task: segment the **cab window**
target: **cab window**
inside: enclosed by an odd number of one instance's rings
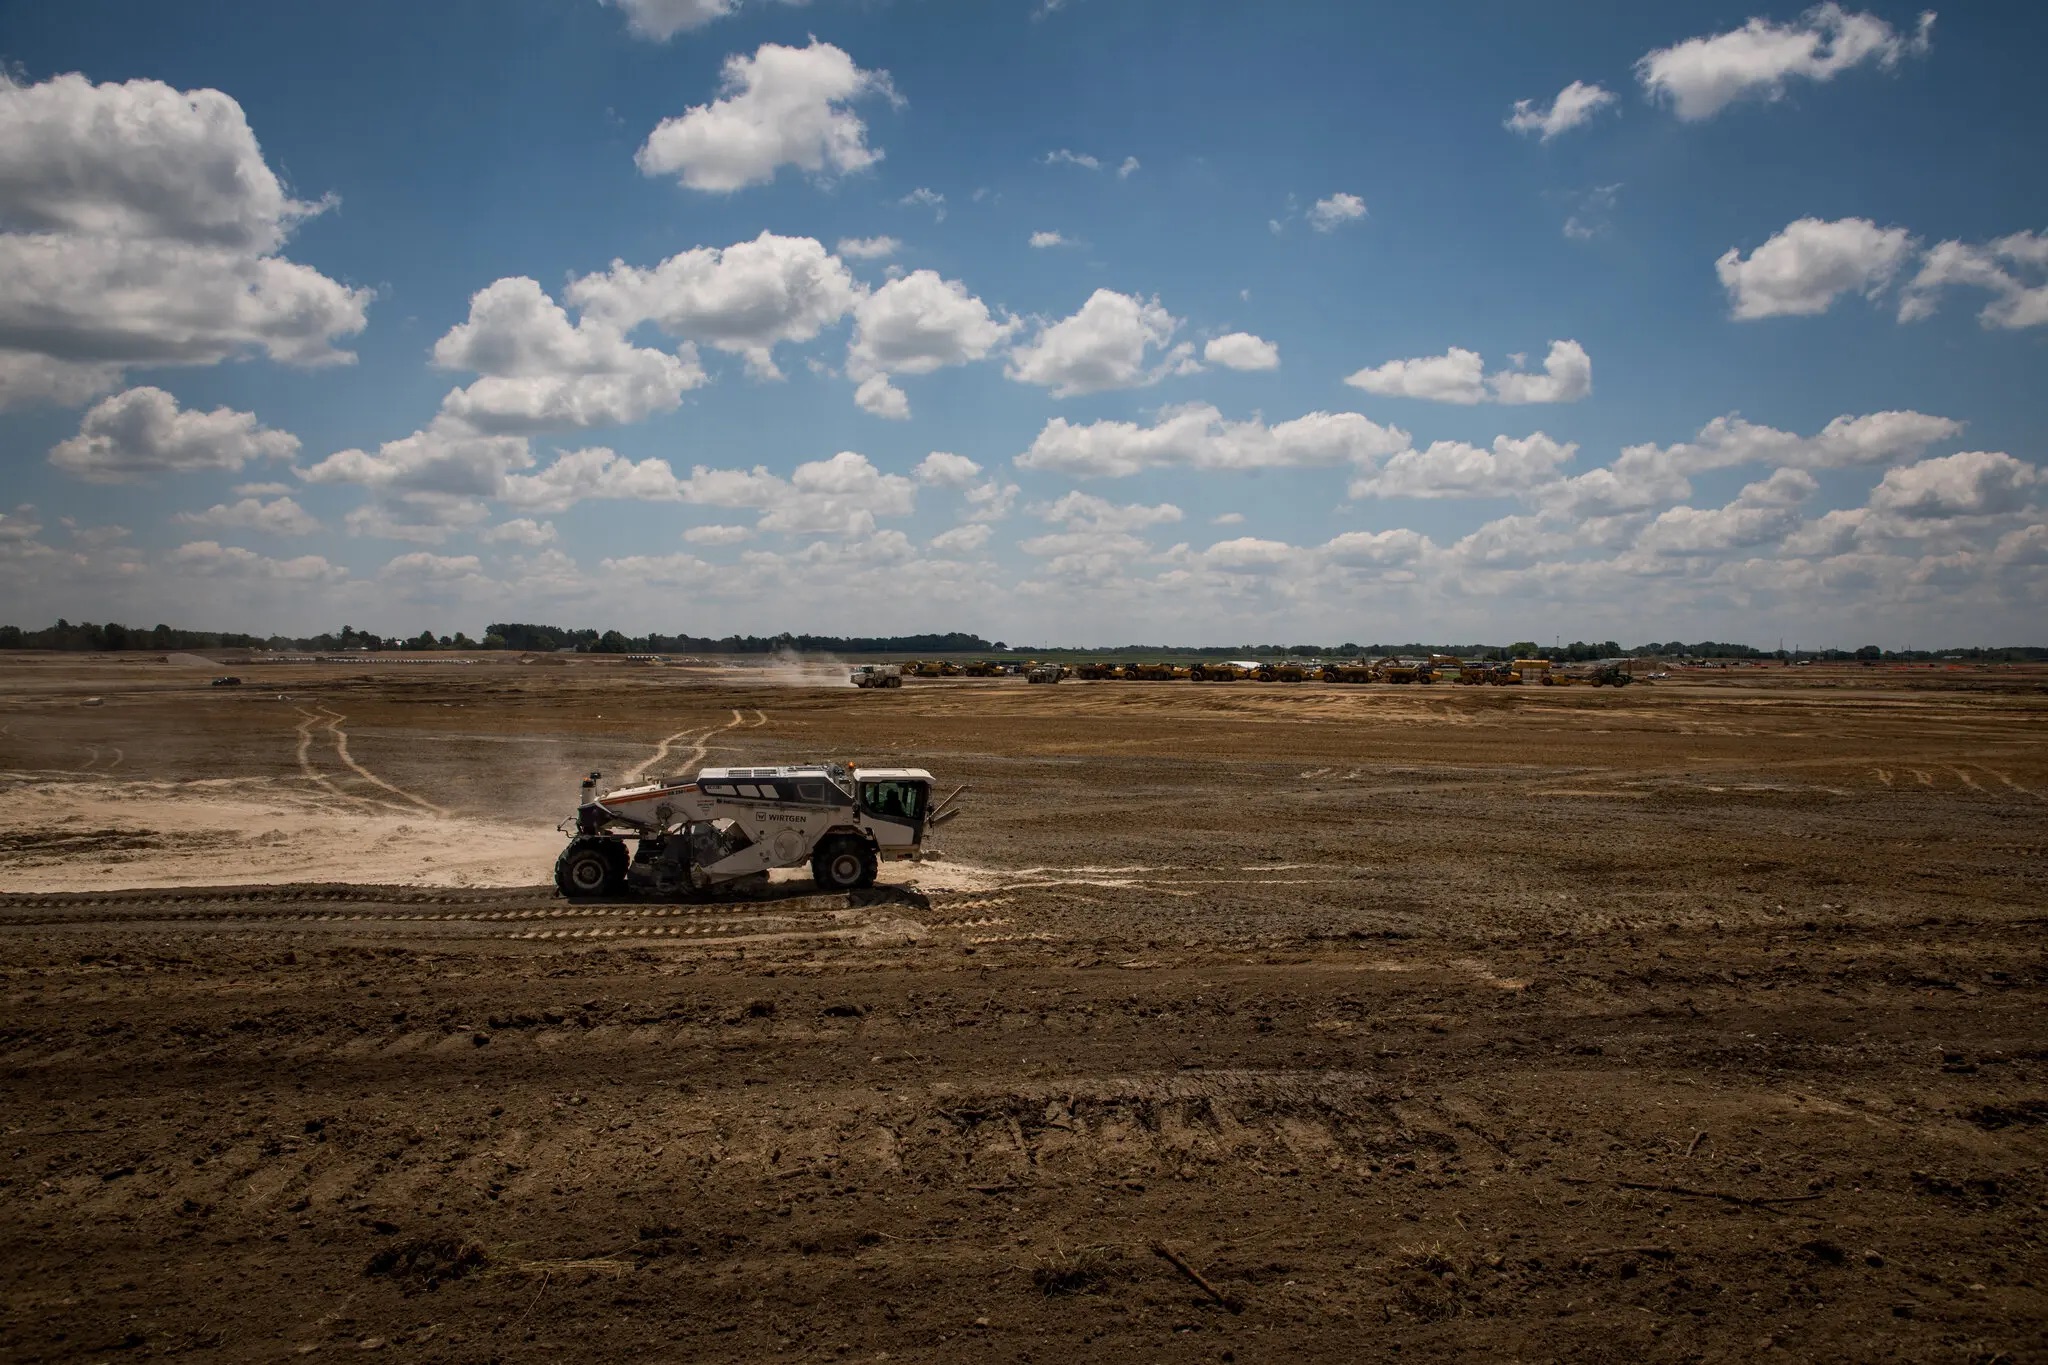
[[[912,821],[922,818],[926,793],[922,784],[906,782],[882,781],[861,784],[862,805],[870,812],[880,817]]]

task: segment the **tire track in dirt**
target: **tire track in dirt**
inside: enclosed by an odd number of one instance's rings
[[[680,764],[681,769],[688,771],[699,765],[708,753],[709,741],[713,736],[735,728],[758,728],[766,723],[765,711],[755,710],[756,721],[748,726],[741,709],[734,708],[730,723],[701,730],[691,729],[679,732],[662,739],[652,755],[624,775],[623,781],[630,784],[639,781],[652,769],[661,764],[678,744],[688,740],[692,747]]]
[[[2044,800],[2041,794],[2033,789],[2018,783],[2011,778],[2008,773],[1978,763],[1978,768],[1996,779],[2006,787],[2036,800]]]
[[[375,810],[385,808],[392,804],[345,791],[312,763],[311,756],[314,730],[322,725],[322,716],[300,707],[297,713],[304,718],[295,729],[297,734],[296,758],[303,776],[318,787],[339,799]]]
[[[328,718],[326,727],[334,742],[336,755],[344,765],[362,779],[430,813],[444,817],[449,814],[447,809],[388,782],[353,759],[348,747],[347,732],[341,727],[346,719],[345,714],[332,711],[323,706],[319,712]]]
[[[698,733],[694,730],[686,730],[666,737],[660,741],[652,755],[623,775],[622,781],[627,784],[638,782],[647,771],[661,764],[676,744],[689,740]]]

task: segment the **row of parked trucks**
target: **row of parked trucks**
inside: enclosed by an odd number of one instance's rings
[[[1627,660],[1605,660],[1585,665],[1559,665],[1548,659],[1470,660],[1448,655],[1431,655],[1425,658],[1322,661],[1206,661],[1188,666],[1158,662],[1089,662],[1073,665],[1051,663],[945,662],[860,665],[850,677],[856,687],[900,687],[904,677],[995,677],[1020,674],[1032,683],[1055,683],[1069,676],[1086,681],[1298,682],[1479,685],[1624,686],[1636,681]]]
[[[1187,680],[1201,682],[1313,682],[1366,684],[1555,685],[1625,686],[1634,680],[1625,661],[1616,660],[1583,667],[1557,666],[1545,659],[1520,659],[1509,661],[1465,660],[1446,655],[1434,655],[1424,658],[1322,661],[1207,661],[1193,665],[1086,663],[1074,668],[1075,677],[1090,680]]]

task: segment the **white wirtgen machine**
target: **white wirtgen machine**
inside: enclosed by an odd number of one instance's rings
[[[766,883],[770,870],[808,865],[820,890],[844,891],[872,885],[883,860],[918,860],[932,855],[925,841],[932,831],[961,812],[955,803],[965,786],[934,802],[932,774],[916,768],[850,768],[836,763],[777,767],[704,768],[692,777],[660,779],[597,794],[598,772],[584,781],[578,811],[562,828],[573,837],[556,862],[555,883],[564,896],[583,898],[634,894],[673,898],[735,892]]]

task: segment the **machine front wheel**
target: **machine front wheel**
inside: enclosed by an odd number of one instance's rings
[[[568,898],[588,898],[619,894],[625,887],[625,862],[623,845],[616,839],[583,838],[573,841],[559,857],[555,869],[555,881],[559,891]]]
[[[848,891],[873,885],[877,874],[877,864],[874,852],[855,839],[845,836],[826,841],[813,853],[812,868],[814,880],[821,889],[833,891]]]

